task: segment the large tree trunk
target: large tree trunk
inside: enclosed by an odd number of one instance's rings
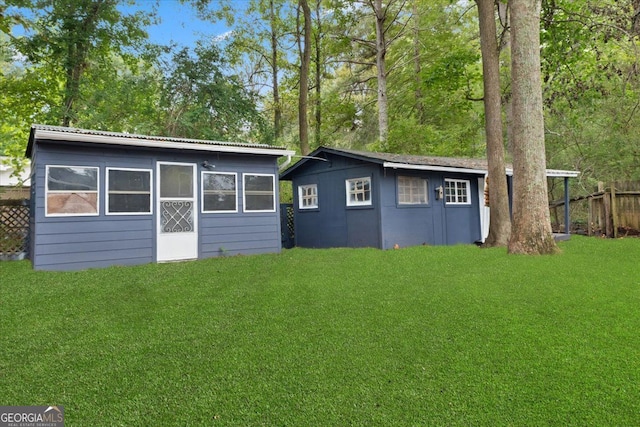
[[[299,93],[298,112],[300,147],[302,155],[307,155],[311,152],[309,142],[307,113],[308,107],[308,86],[310,62],[311,38],[311,15],[307,0],[299,0],[299,4],[303,12],[304,26],[303,36],[304,40],[301,57]]]
[[[279,71],[278,60],[278,43],[277,20],[274,1],[270,0],[269,5],[270,9],[271,43],[271,64],[272,84],[273,90],[272,92],[274,108],[274,120],[273,124],[274,128],[274,140],[277,142],[282,135],[282,110],[279,89],[278,75]]]
[[[388,113],[387,90],[386,55],[387,45],[385,37],[385,27],[387,15],[386,10],[382,5],[382,0],[375,0],[372,4],[376,21],[376,56],[377,74],[378,88],[377,92],[378,96],[378,112],[379,140],[382,146],[385,147],[388,139]]]
[[[426,124],[426,114],[424,102],[424,97],[422,92],[421,63],[421,52],[420,27],[420,13],[417,0],[414,0],[412,8],[412,13],[414,22],[413,29],[413,59],[415,75],[415,89],[414,93],[415,99],[415,107],[419,125],[420,124]]]
[[[487,151],[490,211],[490,220],[489,233],[484,245],[490,247],[508,245],[511,229],[511,222],[509,206],[504,154],[500,79],[499,50],[496,35],[494,0],[475,0],[478,6],[480,35],[483,70],[485,121],[485,128]]]
[[[557,249],[551,229],[547,190],[544,127],[540,62],[540,0],[510,0],[512,65],[511,76],[512,85],[513,143],[513,226],[508,248],[509,253],[530,254],[540,254],[555,253]]]
[[[316,0],[316,4],[315,13],[317,21],[315,40],[315,100],[314,104],[315,110],[315,146],[318,147],[321,145],[322,110],[322,97],[321,88],[323,72],[322,43],[322,7],[321,0]]]
[[[95,0],[87,5],[86,13],[81,22],[75,22],[74,18],[69,19],[66,23],[70,27],[66,29],[69,38],[67,52],[67,59],[65,63],[65,72],[66,78],[63,104],[64,104],[61,120],[63,126],[70,126],[76,117],[76,108],[75,103],[80,96],[80,87],[82,78],[87,67],[87,60],[90,43],[89,38],[95,33],[99,16],[102,8],[105,2],[102,0]]]

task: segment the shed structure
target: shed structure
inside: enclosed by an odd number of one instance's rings
[[[32,163],[29,254],[34,268],[40,270],[72,270],[110,266],[199,259],[224,255],[280,252],[281,245],[278,185],[278,157],[292,155],[294,151],[272,146],[138,135],[39,125],[33,125],[26,152]]]
[[[391,154],[321,147],[280,174],[280,179],[292,181],[296,246],[317,248],[336,247],[372,247],[384,249],[418,245],[446,245],[483,242],[488,234],[490,208],[485,206],[484,193],[487,171],[487,160]],[[566,199],[568,199],[568,178],[578,176],[577,171],[547,170],[547,176],[564,178]],[[508,169],[506,178],[511,189],[512,170]]]

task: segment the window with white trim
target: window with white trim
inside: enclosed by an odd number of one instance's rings
[[[428,180],[419,177],[403,176],[398,176],[397,179],[398,204],[403,205],[409,205],[428,204]]]
[[[318,197],[317,184],[310,184],[308,185],[301,185],[298,187],[298,191],[299,209],[311,209],[318,208]]]
[[[106,168],[106,191],[107,195],[106,204],[106,214],[112,214],[116,215],[121,214],[133,215],[152,214],[152,193],[151,189],[152,175],[152,170],[142,169]]]
[[[362,206],[371,205],[371,177],[361,177],[363,178],[346,179],[346,206]]]
[[[230,213],[237,212],[237,173],[213,172],[202,171],[202,209],[203,213]]]
[[[470,181],[466,180],[449,179],[445,179],[445,186],[444,190],[445,202],[448,204],[470,204]]]
[[[271,174],[243,174],[243,210],[246,212],[275,212],[276,208],[275,203],[275,175]]]
[[[45,216],[83,216],[99,214],[98,198],[99,178],[99,167],[61,166],[52,166],[46,165],[45,194]]]

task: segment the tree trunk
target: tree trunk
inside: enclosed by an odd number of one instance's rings
[[[382,147],[386,147],[388,136],[388,113],[387,90],[386,57],[387,44],[385,39],[386,9],[382,5],[382,0],[375,0],[372,4],[376,22],[376,56],[377,74],[378,88],[377,92],[378,98],[378,112],[379,140]]]
[[[424,125],[426,122],[426,114],[424,102],[424,96],[422,90],[421,67],[420,30],[419,26],[420,24],[419,13],[420,13],[417,0],[414,0],[413,4],[412,13],[414,22],[413,29],[413,59],[415,75],[415,89],[414,93],[415,99],[415,107],[418,120],[418,123]]]
[[[275,7],[273,0],[270,0],[269,5],[270,9],[271,43],[271,68],[273,93],[274,115],[274,120],[273,124],[274,128],[274,142],[279,140],[282,135],[282,111],[279,90],[278,74],[279,70],[278,61],[278,37]]]
[[[303,48],[301,54],[300,79],[299,89],[298,112],[300,147],[302,155],[307,155],[311,152],[309,142],[307,113],[308,105],[308,86],[310,62],[311,38],[311,15],[307,0],[299,0],[299,4],[303,12],[304,26],[303,36],[304,40]],[[298,38],[302,35],[298,32]]]
[[[546,168],[540,61],[540,0],[510,0],[511,32],[511,61],[513,132],[513,225],[508,247],[509,253],[524,254],[544,254],[557,252],[557,247],[552,234],[548,202],[546,175]]]
[[[66,28],[69,37],[67,51],[67,60],[65,64],[65,72],[66,76],[62,115],[61,120],[63,126],[70,126],[73,122],[76,116],[75,103],[80,96],[80,87],[82,78],[87,66],[87,60],[90,43],[89,38],[95,33],[99,15],[104,4],[104,0],[97,0],[90,3],[87,8],[85,17],[79,22],[75,22],[74,18],[70,18],[66,23],[69,28]]]
[[[490,211],[490,220],[489,233],[484,245],[490,247],[508,245],[511,229],[511,223],[505,165],[504,154],[500,79],[499,50],[496,35],[494,0],[476,0],[479,16],[479,24],[483,70],[485,121],[485,128],[487,152]]]
[[[315,90],[315,138],[315,146],[319,147],[321,143],[322,108],[321,87],[323,73],[322,44],[322,19],[321,0],[316,0],[316,16],[317,20],[315,42]]]

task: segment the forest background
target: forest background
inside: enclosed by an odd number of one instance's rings
[[[221,37],[200,39],[193,47],[151,44],[146,29],[159,19],[155,8],[135,9],[135,0],[6,0],[0,3],[0,153],[19,162],[23,155],[31,124],[37,123],[141,134],[216,140],[252,142],[286,146],[304,154],[321,145],[401,153],[465,157],[486,157],[482,64],[476,2],[462,0],[395,0],[383,1],[309,0],[183,1],[207,21],[224,23],[234,30]],[[540,25],[542,73],[547,167],[582,171],[572,191],[582,194],[592,192],[599,181],[640,179],[640,76],[638,40],[640,33],[640,0],[543,0]],[[500,81],[507,162],[511,156],[510,123],[511,83],[508,15],[505,4],[496,0],[495,14],[500,60]]]

